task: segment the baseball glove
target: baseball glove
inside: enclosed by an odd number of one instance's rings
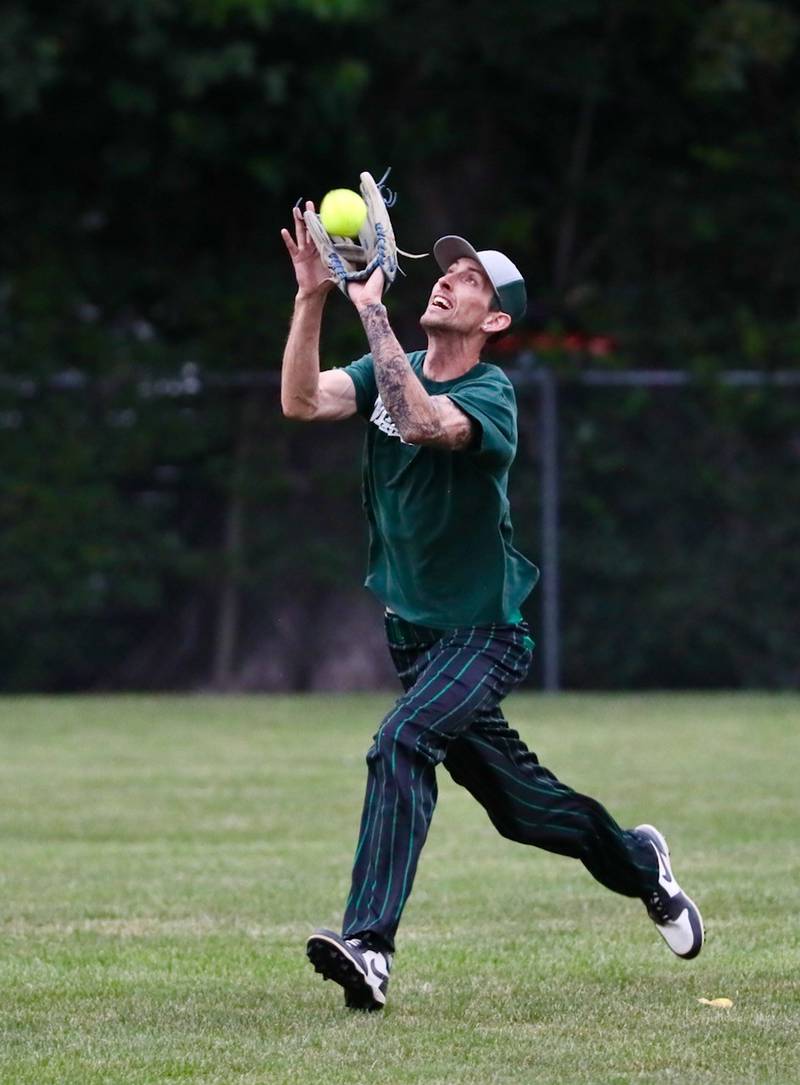
[[[369,172],[360,173],[360,190],[367,208],[367,217],[356,241],[342,237],[330,236],[316,212],[304,211],[304,219],[310,236],[319,252],[322,262],[331,272],[342,292],[347,296],[349,283],[366,281],[378,266],[382,269],[387,290],[399,271],[397,256],[398,252],[388,210],[394,202],[393,196],[387,203],[380,190],[383,183],[389,171],[378,185]],[[413,254],[401,253],[416,258]]]

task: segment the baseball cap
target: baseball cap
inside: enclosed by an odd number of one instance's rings
[[[452,263],[459,258],[468,257],[477,261],[482,267],[493,287],[500,309],[512,317],[512,323],[516,322],[525,314],[527,303],[526,287],[522,274],[510,259],[501,252],[494,250],[476,251],[472,245],[463,238],[455,235],[446,235],[435,242],[433,250],[434,256],[442,271],[446,272]]]

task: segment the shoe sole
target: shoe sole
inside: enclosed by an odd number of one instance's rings
[[[704,944],[705,938],[705,926],[699,909],[693,900],[681,888],[680,893],[689,906],[690,916],[692,915],[692,909],[697,921],[697,926],[692,924],[698,939],[695,947],[687,954],[677,953],[670,944],[662,928],[656,924],[658,930],[670,950],[681,959],[689,960],[698,956]],[[637,826],[637,831],[642,831],[656,838],[665,853],[671,869],[671,854],[666,840],[661,832],[653,826],[647,823]]]
[[[346,1005],[351,1009],[373,1012],[382,1009],[384,1004],[379,1001],[357,964],[344,947],[333,939],[317,933],[307,941],[306,953],[316,972],[322,975],[325,980],[331,980],[344,988]]]
[[[690,906],[690,923],[693,927],[695,931],[696,941],[695,945],[689,953],[682,954],[676,952],[676,956],[688,961],[698,956],[703,947],[705,939],[705,932],[704,923],[700,912],[693,900],[684,893],[683,895],[685,899]],[[692,921],[692,916],[697,920],[697,926]],[[667,943],[674,954],[675,950]]]
[[[688,907],[690,924],[693,930],[696,940],[694,945],[688,953],[678,953],[670,943],[663,929],[659,924],[655,924],[657,929],[673,954],[684,960],[689,960],[698,956],[703,947],[705,939],[705,928],[701,913],[695,902],[681,889],[681,894]]]

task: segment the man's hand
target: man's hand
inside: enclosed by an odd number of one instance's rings
[[[350,282],[347,288],[348,294],[356,309],[360,312],[369,306],[382,303],[382,296],[385,285],[385,278],[381,268],[377,267],[365,282]]]
[[[297,299],[316,296],[323,297],[337,284],[320,259],[317,249],[309,237],[302,211],[295,206],[293,214],[296,235],[294,239],[288,229],[282,229],[281,234],[293,264],[298,286]],[[314,211],[314,202],[306,201],[306,210]]]

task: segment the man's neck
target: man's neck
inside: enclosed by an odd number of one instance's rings
[[[480,354],[484,340],[455,338],[451,336],[441,337],[429,334],[426,356],[423,367],[423,374],[430,379],[440,382],[454,379],[465,374],[480,362]]]

